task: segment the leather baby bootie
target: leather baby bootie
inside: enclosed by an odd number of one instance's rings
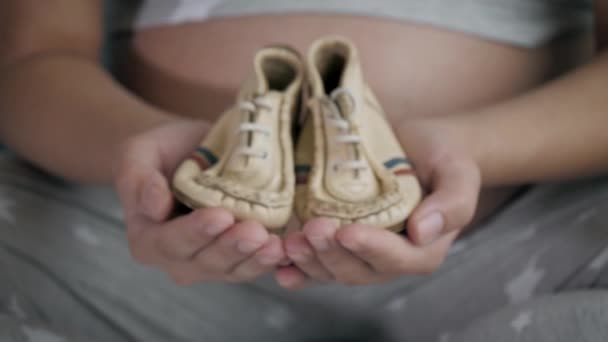
[[[307,107],[295,153],[296,171],[296,189],[295,210],[301,221],[320,216],[337,219],[342,224],[359,223],[397,231],[404,229],[404,221],[421,199],[421,189],[412,167],[394,134],[377,99],[364,80],[357,51],[353,43],[342,37],[326,37],[313,42],[306,60],[307,79],[305,103]]]
[[[240,90],[234,106],[226,110],[191,157],[180,165],[173,178],[173,187],[176,197],[191,208],[210,207],[222,207],[234,214],[238,220],[250,219],[257,221],[272,230],[281,229],[291,217],[294,198],[294,170],[292,132],[292,120],[298,108],[304,73],[300,56],[289,48],[279,47],[266,47],[257,52],[254,58],[252,75]]]

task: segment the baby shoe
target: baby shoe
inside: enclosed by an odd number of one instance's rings
[[[254,58],[252,74],[239,91],[235,105],[225,111],[192,155],[179,166],[173,178],[173,189],[177,198],[191,208],[210,207],[223,207],[235,215],[240,220],[250,219],[259,222],[269,229],[274,230],[282,228],[292,215],[295,182],[293,165],[292,118],[298,109],[304,73],[300,56],[289,48],[281,47],[266,47],[257,52]]]
[[[357,51],[353,43],[342,37],[326,37],[313,43],[306,60],[307,78],[305,102],[306,110],[300,124],[301,130],[295,153],[296,185],[295,211],[301,221],[320,216],[336,219],[341,224],[359,223],[397,231],[404,229],[404,222],[421,198],[421,189],[411,165],[393,132],[377,99],[364,80]]]

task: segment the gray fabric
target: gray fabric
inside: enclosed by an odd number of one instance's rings
[[[566,333],[584,331],[588,341],[607,341],[608,335],[603,324],[606,320],[605,294],[587,289],[608,286],[608,179],[537,187],[519,199],[482,227],[455,244],[447,261],[440,271],[430,277],[405,277],[385,285],[350,288],[330,284],[295,293],[280,289],[267,278],[245,285],[210,283],[185,289],[174,286],[161,272],[135,264],[129,256],[116,198],[109,189],[71,186],[37,172],[5,155],[0,162],[0,340],[12,342],[105,341],[119,342],[144,341],[315,341],[354,337],[357,341],[457,341],[555,341],[553,335],[542,333],[558,325]],[[590,292],[582,297],[566,295],[574,290]],[[74,338],[63,340],[57,332]],[[560,293],[539,301],[535,298]],[[544,312],[556,312],[550,317]]]
[[[531,302],[507,308],[477,322],[465,331],[452,338],[451,342],[489,341],[496,342],[511,342],[515,341],[528,342],[548,341],[559,342],[595,342],[606,341],[608,337],[608,291],[588,291],[587,292],[564,294],[557,296],[544,296]]]
[[[384,0],[380,1],[358,0],[308,0],[304,1],[294,0],[203,0],[199,1],[185,0],[145,0],[149,5],[144,21],[149,25],[167,23],[179,13],[189,12],[186,6],[201,6],[200,3],[210,3],[209,16],[214,17],[265,14],[304,13],[332,13],[368,16],[415,22],[463,32],[494,40],[526,47],[533,47],[546,43],[562,34],[592,29],[593,17],[593,0],[472,0],[464,1],[442,0]],[[188,20],[197,20],[190,17]]]

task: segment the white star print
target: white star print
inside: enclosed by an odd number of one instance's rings
[[[534,292],[534,291],[546,274],[545,270],[539,269],[537,265],[538,256],[534,256],[530,261],[523,271],[518,275],[508,282],[505,288],[505,292],[508,296],[511,303],[520,303],[530,298]]]
[[[73,228],[73,233],[75,237],[80,241],[89,245],[94,246],[99,246],[101,242],[100,242],[99,238],[88,225],[81,224],[77,225]]]
[[[396,312],[401,310],[407,305],[407,301],[408,301],[406,297],[402,297],[395,299],[388,303],[386,307],[387,310],[390,311]]]
[[[521,313],[511,322],[511,326],[519,333],[520,333],[528,326],[532,323],[532,312],[527,311]]]
[[[17,318],[22,319],[28,318],[25,312],[19,304],[17,295],[14,295],[10,297],[9,308],[13,314],[15,314]]]
[[[265,320],[267,326],[276,330],[286,330],[290,324],[293,320],[292,313],[286,309],[282,307],[275,307],[266,313]]]
[[[22,326],[22,330],[26,337],[27,341],[34,342],[66,342],[65,339],[46,329],[36,328],[24,325]]]
[[[15,217],[13,208],[15,207],[15,202],[11,199],[10,199],[4,194],[0,193],[0,220],[2,220],[6,222],[14,224],[16,223],[16,219]]]
[[[607,263],[608,265],[608,248],[606,248],[598,255],[595,258],[589,265],[588,268],[593,271],[598,271],[602,269]]]
[[[448,333],[444,333],[440,335],[439,340],[438,342],[449,342],[450,338],[450,334]]]

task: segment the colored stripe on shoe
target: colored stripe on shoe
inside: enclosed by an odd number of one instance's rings
[[[190,159],[197,163],[201,170],[205,170],[212,166],[218,162],[218,158],[209,150],[203,147],[198,147],[196,151],[192,154]]]
[[[311,166],[309,165],[296,165],[294,170],[296,175],[296,184],[298,185],[302,185],[307,183],[308,181],[308,177],[311,170]]]
[[[198,153],[202,155],[207,159],[211,166],[217,163],[219,159],[214,155],[214,153],[207,149],[199,146],[196,151]]]
[[[409,160],[405,158],[399,157],[401,158],[394,158],[389,160],[384,163],[384,165],[387,169],[391,169],[399,165],[406,165],[410,167],[411,167],[411,164]]]
[[[392,170],[393,174],[397,176],[401,176],[410,175],[414,174],[414,170],[413,170],[411,162],[407,159],[402,157],[397,157],[399,158],[394,158],[389,160],[384,163],[384,165],[388,170]]]

